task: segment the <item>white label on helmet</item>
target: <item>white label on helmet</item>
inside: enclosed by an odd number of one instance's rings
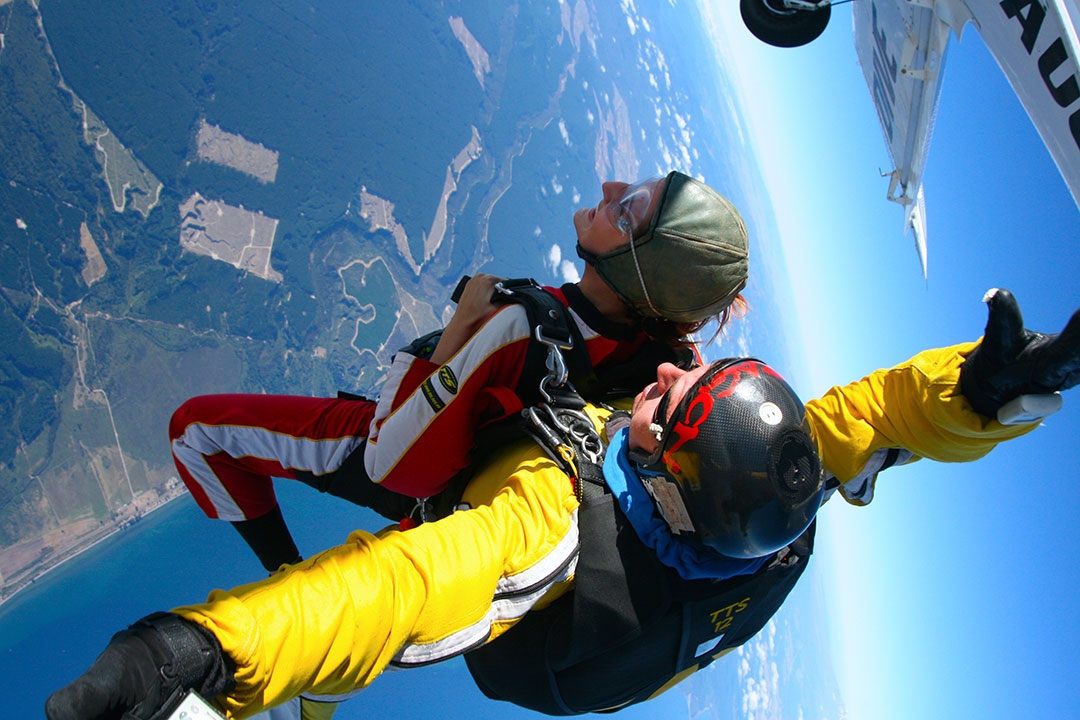
[[[694,532],[695,528],[676,485],[661,477],[644,477],[643,483],[673,533]]]
[[[771,402],[764,402],[759,408],[759,416],[767,425],[777,425],[783,420],[783,413],[777,405]]]

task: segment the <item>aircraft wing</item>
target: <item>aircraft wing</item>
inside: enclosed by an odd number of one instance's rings
[[[968,22],[974,25],[1005,74],[1043,140],[1076,201],[1080,207],[1080,45],[1076,31],[1080,15],[1076,0],[872,0],[853,4],[854,37],[857,54],[873,99],[893,163],[887,197],[905,207],[905,228],[911,228],[925,279],[927,273],[926,220],[921,184],[935,116],[946,49],[951,31],[959,37]]]
[[[924,277],[927,273],[926,237],[926,215],[922,196],[921,183],[937,105],[941,73],[951,27],[931,8],[899,0],[873,0],[853,4],[854,37],[856,49],[882,128],[893,163],[887,197],[905,207],[905,229],[911,227]]]

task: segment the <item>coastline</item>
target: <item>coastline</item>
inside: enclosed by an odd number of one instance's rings
[[[57,549],[46,546],[39,550],[33,560],[4,574],[0,579],[0,608],[49,573],[113,536],[126,530],[178,498],[189,494],[183,483],[171,479],[164,489],[140,492],[134,500],[113,513],[110,520],[104,521],[79,534]],[[18,546],[0,551],[0,557],[19,550]],[[62,534],[67,526],[53,530]],[[43,540],[39,539],[27,544],[41,544]]]

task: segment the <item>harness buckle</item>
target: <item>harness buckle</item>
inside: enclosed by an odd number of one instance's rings
[[[569,370],[563,352],[574,350],[574,337],[564,313],[550,307],[544,316],[537,318],[536,313],[545,310],[523,300],[531,297],[525,288],[540,288],[533,280],[510,280],[494,284],[496,292],[508,297],[520,296],[520,302],[533,310],[530,319],[535,323],[533,331],[534,340],[546,348],[545,367],[548,373],[540,379],[538,388],[542,400],[536,406],[524,408],[521,413],[553,458],[576,471],[577,459],[580,458],[597,466],[603,459],[604,449],[599,435],[591,420],[580,408],[585,404],[569,381]]]

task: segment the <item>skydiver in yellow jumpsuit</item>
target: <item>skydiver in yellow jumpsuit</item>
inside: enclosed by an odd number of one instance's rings
[[[260,582],[210,594],[207,602],[148,617],[116,636],[88,672],[51,696],[45,710],[50,720],[99,719],[120,717],[154,718],[186,688],[200,691],[231,717],[247,717],[304,693],[343,694],[365,687],[391,663],[405,666],[436,661],[492,641],[527,613],[572,590],[577,553],[577,494],[568,479],[535,445],[525,442],[500,450],[471,480],[463,499],[472,508],[406,531],[354,532],[347,542]],[[1039,422],[1005,425],[993,417],[1016,396],[1065,390],[1080,381],[1080,312],[1059,336],[1025,331],[1017,304],[1006,291],[988,296],[990,319],[983,341],[927,351],[893,368],[882,370],[802,405],[776,373],[757,361],[722,362],[687,372],[666,364],[657,369],[657,381],[633,399],[628,424],[607,424],[608,453],[603,472],[608,485],[644,487],[670,532],[656,552],[681,574],[750,572],[808,527],[825,492],[826,479],[835,479],[847,500],[865,503],[884,450],[900,449],[905,460],[971,461],[984,455],[1000,442],[1031,432]],[[729,474],[723,464],[740,465],[734,450],[757,443],[776,448],[782,442],[795,449],[781,453],[788,491],[782,504],[761,487],[763,472]],[[723,422],[739,387],[765,389],[752,414],[737,427]],[[782,433],[734,437],[753,416]],[[763,493],[767,498],[730,509],[738,522],[728,522],[724,502]],[[608,409],[588,408],[599,429],[613,415]],[[774,516],[763,526],[760,511]]]

